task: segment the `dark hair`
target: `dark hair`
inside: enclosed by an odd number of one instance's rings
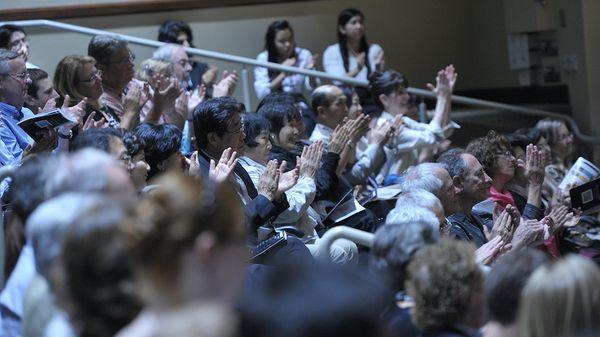
[[[442,153],[438,158],[436,162],[442,164],[443,166],[448,172],[451,178],[457,176],[461,177],[465,177],[467,170],[467,166],[465,160],[460,155],[465,153],[465,150],[457,147],[448,150]]]
[[[519,129],[512,133],[505,135],[505,137],[512,147],[516,146],[522,148],[524,151],[529,144],[537,144],[542,136],[541,131],[534,127],[532,128],[523,128]]]
[[[392,70],[386,70],[383,72],[374,72],[369,78],[369,88],[371,92],[372,98],[381,109],[383,106],[379,98],[380,94],[389,95],[395,91],[400,87],[408,87],[408,82],[406,78],[400,73],[396,71]]]
[[[268,27],[265,37],[265,47],[264,47],[268,54],[268,62],[279,63],[277,49],[275,43],[276,34],[280,31],[286,30],[287,29],[294,35],[293,29],[287,20],[278,20],[271,23]],[[269,78],[275,78],[279,72],[278,71],[269,69]],[[293,50],[292,58],[295,56],[295,50]]]
[[[497,165],[497,153],[504,153],[511,150],[510,144],[505,137],[491,129],[485,136],[471,140],[467,146],[466,151],[474,156],[481,164],[488,175],[493,178]]]
[[[58,273],[55,271],[53,276],[60,285],[57,290],[59,302],[68,313],[78,336],[85,337],[95,337],[112,336],[133,320],[141,310],[141,303],[134,293],[132,260],[128,253],[124,238],[120,235],[118,224],[127,217],[127,211],[119,204],[113,201],[107,200],[92,208],[71,224],[65,234],[62,250],[60,269]]]
[[[133,156],[137,155],[140,151],[144,151],[146,144],[144,140],[140,138],[132,132],[128,131],[124,131],[122,139],[125,147],[129,155],[133,157]]]
[[[342,86],[338,86],[343,92],[346,97],[346,104],[349,109],[352,105],[352,98],[355,93],[357,93],[354,87],[346,85],[340,85]]]
[[[27,69],[27,71],[31,79],[31,83],[28,88],[28,95],[35,98],[38,98],[37,93],[37,92],[39,88],[38,83],[38,81],[49,78],[48,77],[48,73],[41,69],[36,69]]]
[[[290,122],[293,120],[301,120],[301,116],[299,110],[295,105],[287,103],[274,103],[263,105],[256,113],[263,116],[271,123],[271,133],[279,134],[280,130],[284,127],[286,121]]]
[[[110,138],[115,137],[121,139],[123,138],[123,132],[121,129],[111,128],[98,128],[96,129],[89,129],[77,135],[73,140],[69,142],[69,152],[75,152],[84,148],[94,148],[102,151],[106,153],[110,153]]]
[[[15,25],[9,24],[4,25],[0,26],[0,48],[6,49],[10,50],[10,41],[11,37],[14,32],[21,32],[26,35],[27,35],[25,31],[22,27]]]
[[[192,44],[193,38],[192,32],[188,24],[182,21],[178,20],[168,20],[163,22],[159,29],[158,41],[179,44],[177,38],[181,33],[185,33],[188,37],[188,41],[190,45],[190,47],[194,47],[193,42]]]
[[[97,64],[107,64],[114,53],[123,48],[127,48],[128,43],[120,38],[116,36],[110,35],[95,35],[91,40],[88,46],[88,55],[93,57],[96,60]]]
[[[364,14],[357,9],[353,8],[349,8],[341,11],[338,16],[338,25],[337,30],[338,42],[341,54],[343,61],[344,68],[346,72],[350,72],[349,66],[348,53],[347,42],[347,36],[341,33],[339,27],[345,26],[352,18],[356,16],[360,16],[364,21]],[[364,35],[360,42],[360,48],[358,53],[365,52],[366,55],[365,60],[365,65],[367,69],[367,77],[369,77],[371,72],[370,62],[368,57],[369,51],[369,46],[366,39]]]
[[[329,98],[328,90],[316,90],[312,93],[311,98],[311,107],[315,113],[317,112],[317,108],[321,106],[324,107],[329,107],[331,103],[330,99]]]
[[[150,167],[150,171],[148,173],[148,180],[160,172],[158,165],[165,161],[172,155],[179,151],[181,144],[182,133],[175,125],[169,124],[153,124],[145,122],[137,126],[133,133],[145,144],[144,152],[146,161]]]
[[[292,93],[281,91],[273,91],[266,95],[259,103],[256,109],[257,112],[263,105],[274,103],[283,103],[296,104],[298,100]]]
[[[243,108],[234,98],[228,97],[220,97],[218,98],[212,98],[202,102],[196,107],[193,113],[193,118],[194,134],[196,138],[197,147],[200,149],[204,149],[208,143],[207,136],[209,132],[214,132],[220,137],[224,135],[227,131],[230,123],[235,114],[239,114],[244,112]]]
[[[255,140],[261,133],[265,131],[269,134],[271,130],[271,125],[268,119],[261,115],[254,113],[246,113],[242,115],[243,130],[246,136],[244,140],[246,146],[251,147],[255,147],[259,144]]]
[[[340,337],[366,337],[383,336],[382,325],[380,316],[386,305],[393,305],[388,299],[392,297],[384,289],[379,281],[369,273],[354,268],[329,265],[288,265],[275,271],[267,271],[263,279],[247,292],[241,306],[241,335],[249,337],[312,337],[317,336]]]
[[[488,309],[490,316],[490,320],[496,321],[504,325],[508,325],[514,323],[519,309],[519,305],[522,291],[530,276],[537,268],[549,260],[542,252],[532,249],[511,252],[499,258],[486,278],[485,287]]]

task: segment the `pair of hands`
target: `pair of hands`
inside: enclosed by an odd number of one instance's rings
[[[378,71],[383,71],[384,69],[384,54],[383,50],[381,50],[375,55],[374,62],[375,69]],[[357,69],[359,72],[363,69],[366,64],[366,58],[367,56],[365,52],[362,52],[356,55]]]
[[[439,70],[436,77],[436,85],[429,83],[427,85],[428,88],[436,94],[438,98],[450,99],[453,92],[458,75],[455,71],[454,65],[449,65],[443,69]]]
[[[382,126],[371,129],[367,136],[369,143],[374,144],[381,146],[385,145],[389,140],[391,138],[395,137],[401,133],[403,129],[403,122],[402,115],[396,115],[393,119],[385,122]]]
[[[297,158],[297,167],[299,167],[299,177],[301,178],[305,177],[314,179],[317,171],[321,164],[321,160],[323,153],[324,146],[323,141],[320,140],[313,142],[310,146],[304,147],[301,156]]]
[[[542,150],[533,144],[529,144],[526,148],[526,157],[524,162],[522,159],[517,160],[517,165],[525,171],[525,176],[528,180],[529,186],[536,187],[540,187],[543,183],[545,175],[545,170],[544,166],[545,160],[545,156]]]
[[[346,118],[342,123],[337,126],[332,133],[330,141],[328,146],[329,152],[340,154],[344,149],[348,145],[356,144],[362,137],[366,135],[369,130],[369,124],[371,120],[369,116],[361,114],[358,118],[350,120]]]

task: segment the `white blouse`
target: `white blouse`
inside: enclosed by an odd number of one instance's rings
[[[350,52],[348,54],[348,61],[349,67],[348,71],[345,70],[342,56],[340,50],[339,43],[328,46],[323,54],[323,58],[322,61],[325,72],[334,75],[341,76],[345,76],[346,73],[357,67],[356,57]],[[368,55],[371,73],[375,71],[375,59],[379,52],[383,52],[382,47],[377,44],[371,44],[369,47]],[[353,78],[360,80],[368,81],[367,74],[367,68],[365,67]]]
[[[284,92],[297,93],[303,93],[303,85],[309,92],[313,89],[310,84],[310,77],[299,74],[294,74],[286,77],[282,82],[281,87]],[[262,99],[271,92],[270,85],[271,80],[268,73],[268,68],[262,67],[254,67],[254,73],[255,79],[254,86],[258,99]],[[308,65],[312,58],[311,52],[303,48],[295,47],[296,61],[294,67],[304,68]],[[263,50],[257,57],[257,61],[264,62],[268,62],[268,52]]]

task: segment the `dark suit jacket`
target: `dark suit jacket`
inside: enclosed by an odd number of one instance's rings
[[[249,222],[251,238],[252,236],[256,240],[258,228],[265,225],[269,225],[269,221],[290,207],[284,193],[281,198],[272,202],[264,196],[259,194],[254,186],[250,177],[240,164],[238,163],[234,169],[234,173],[239,176],[244,183],[249,196],[252,201],[245,205],[245,213]],[[200,150],[199,153],[198,158],[202,174],[207,178],[210,166],[210,159],[207,154]]]
[[[483,229],[486,224],[484,220],[477,215],[473,213],[469,216],[462,212],[449,215],[448,219],[452,224],[451,231],[450,229],[451,235],[460,240],[473,242],[478,247],[480,247],[487,242]]]

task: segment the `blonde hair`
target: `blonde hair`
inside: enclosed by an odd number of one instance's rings
[[[136,73],[136,79],[147,82],[155,75],[162,74],[168,77],[172,76],[173,72],[173,67],[172,63],[159,59],[151,58],[143,61],[140,66]]]
[[[62,98],[69,94],[71,100],[71,104],[73,105],[81,101],[85,97],[76,89],[77,79],[77,75],[83,68],[87,64],[95,65],[96,61],[93,57],[80,55],[71,55],[65,57],[58,63],[53,80],[55,90],[59,93]]]
[[[521,309],[519,320],[520,337],[589,337],[596,336],[600,330],[600,270],[593,262],[581,257],[572,255],[553,264],[542,266],[533,273],[523,291]]]

